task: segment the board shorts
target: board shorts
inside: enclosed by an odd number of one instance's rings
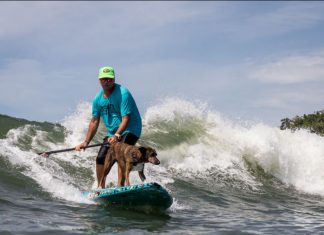
[[[104,165],[105,158],[109,147],[108,145],[103,145],[99,150],[98,154],[96,158],[96,164],[99,165]],[[125,143],[131,145],[135,145],[139,137],[138,137],[133,134],[129,132],[121,136],[121,141],[119,142]],[[103,143],[108,143],[108,137],[106,137],[103,139]]]

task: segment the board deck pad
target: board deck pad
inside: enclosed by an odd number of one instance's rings
[[[108,188],[102,189],[98,189],[88,192],[84,192],[83,195],[100,204],[110,205],[114,205],[132,207],[154,207],[158,208],[165,209],[169,208],[173,203],[173,199],[166,189],[157,183],[146,183],[144,184],[140,184],[128,186]]]

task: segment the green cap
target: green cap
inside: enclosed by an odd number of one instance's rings
[[[99,73],[98,77],[99,79],[104,78],[115,78],[115,73],[113,68],[111,67],[103,67],[99,69]]]

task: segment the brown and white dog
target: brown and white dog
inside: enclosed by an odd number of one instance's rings
[[[150,147],[138,147],[124,143],[118,142],[119,143],[112,144],[109,149],[106,156],[104,164],[104,173],[100,181],[100,185],[109,173],[111,169],[115,162],[119,163],[118,164],[118,187],[125,185],[125,179],[128,187],[130,184],[129,178],[130,172],[137,164],[143,163],[147,163],[149,162],[155,165],[160,164],[156,151]],[[138,171],[140,177],[143,182],[146,178],[144,174],[144,168]]]

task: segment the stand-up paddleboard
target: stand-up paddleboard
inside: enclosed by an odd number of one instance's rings
[[[173,200],[170,194],[161,186],[157,183],[147,183],[141,184],[119,187],[112,188],[98,189],[88,192],[84,192],[83,195],[100,204],[109,205],[107,206],[114,205],[130,207],[149,207],[156,208],[165,209],[169,208],[172,204]]]

